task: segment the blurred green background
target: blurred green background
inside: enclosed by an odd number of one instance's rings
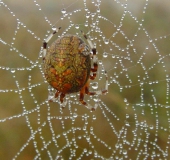
[[[54,160],[57,155],[62,155],[63,159],[67,159],[72,155],[72,159],[101,159],[113,157],[113,159],[168,159],[170,151],[169,146],[170,141],[169,108],[169,56],[170,50],[169,46],[170,22],[169,16],[170,8],[170,2],[166,0],[160,1],[156,0],[142,1],[138,2],[134,0],[127,0],[127,9],[120,4],[125,4],[125,1],[102,0],[100,6],[100,15],[105,18],[99,18],[95,15],[94,20],[85,18],[87,13],[84,9],[84,1],[90,13],[97,13],[97,1],[89,1],[61,0],[37,1],[39,5],[36,5],[36,1],[7,0],[5,2],[6,6],[1,3],[0,16],[0,68],[0,121],[0,159],[13,159],[16,155],[16,159],[36,159],[36,151],[39,150],[40,155],[38,159],[50,159],[49,150]],[[58,103],[45,103],[48,96],[48,84],[44,82],[42,74],[42,57],[39,55],[43,40],[51,31],[52,24],[57,27],[61,26],[62,29],[59,35],[68,33],[81,35],[79,30],[82,30],[97,43],[98,56],[108,73],[110,85],[108,95],[99,96],[101,100],[100,105],[95,112],[91,112],[83,106],[76,104],[78,100],[70,99],[72,103],[67,105],[61,114]],[[96,79],[100,88],[104,86],[105,81],[101,74],[101,67],[99,67],[99,74],[103,78],[99,82],[99,75]],[[61,19],[63,15],[61,11],[64,7],[69,15]],[[101,33],[94,32],[96,28],[93,29],[92,25],[100,27]],[[122,32],[118,32],[115,37],[111,36],[117,31],[119,25]],[[103,42],[103,38],[110,40],[108,46]],[[45,150],[43,142],[51,142]],[[75,112],[78,116],[74,120],[70,118]],[[63,148],[67,143],[67,140],[71,142],[69,147]],[[47,122],[47,116],[56,117]],[[95,104],[87,95],[85,100],[90,100],[90,103]],[[106,58],[102,57],[104,52],[109,53]],[[85,147],[88,151],[80,156]],[[52,140],[56,138],[58,146]],[[92,24],[98,19],[99,24]],[[128,45],[130,40],[133,44],[133,46]],[[50,41],[56,40],[57,35]],[[88,28],[84,25],[88,21]],[[141,22],[142,24],[141,29],[138,30]],[[79,29],[74,28],[79,24]],[[75,147],[74,142],[80,147]],[[71,151],[76,152],[76,157]],[[71,23],[74,25],[68,29]],[[99,154],[95,158],[95,152]],[[125,10],[128,11],[124,17]],[[86,141],[90,137],[90,142]],[[67,137],[62,133],[66,133]],[[62,150],[61,154],[58,153]]]

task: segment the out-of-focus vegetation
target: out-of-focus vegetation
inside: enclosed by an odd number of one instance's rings
[[[156,52],[154,46],[149,42],[144,30],[138,31],[138,35],[135,39],[134,35],[139,26],[134,19],[127,14],[122,22],[123,26],[121,28],[129,39],[134,39],[134,44],[137,54],[134,54],[133,50],[129,48],[131,61],[136,62],[143,53],[146,52],[146,56],[140,61],[148,68],[156,63],[152,70],[148,70],[149,78],[144,82],[155,81],[159,81],[159,84],[148,85],[144,83],[144,102],[147,106],[139,107],[135,106],[136,110],[131,109],[134,104],[141,102],[141,87],[139,83],[137,75],[143,72],[143,78],[145,75],[141,66],[135,64],[133,65],[122,59],[122,63],[128,69],[128,73],[131,77],[133,87],[125,89],[121,93],[119,86],[113,82],[109,87],[109,93],[104,96],[100,96],[102,100],[109,108],[121,121],[117,121],[115,117],[108,113],[107,116],[114,125],[115,130],[118,132],[124,126],[126,114],[130,115],[130,125],[129,130],[133,130],[137,129],[134,115],[136,114],[139,121],[145,121],[149,124],[155,126],[153,130],[149,131],[139,127],[136,134],[141,136],[141,153],[146,139],[146,134],[149,134],[148,142],[157,138],[157,145],[164,150],[168,138],[169,132],[159,130],[159,134],[155,131],[158,119],[160,125],[168,129],[168,119],[165,107],[158,106],[154,112],[148,105],[154,103],[152,95],[150,91],[152,87],[156,98],[156,103],[165,105],[167,91],[166,74],[169,74],[169,59],[168,55],[164,62],[165,67],[157,63],[160,57]],[[30,60],[40,64],[43,62],[38,57],[43,40],[47,33],[47,29],[51,31],[51,27],[44,19],[46,16],[54,25],[63,27],[61,33],[67,28],[71,21],[75,24],[80,24],[80,29],[87,33],[89,32],[88,27],[82,26],[85,22],[85,11],[79,12],[66,21],[59,21],[62,14],[61,9],[68,6],[67,12],[79,9],[83,6],[81,1],[44,1],[40,2],[41,7],[43,12],[39,11],[37,6],[31,1],[25,1],[21,3],[21,0],[7,0],[6,3],[11,10],[16,15],[14,18],[8,9],[2,6],[0,10],[0,38],[9,44],[14,41],[14,47],[27,58],[20,57],[15,51],[10,51],[9,45],[3,45],[0,41],[0,66],[14,68],[31,67]],[[36,107],[31,95],[33,94],[37,101],[37,104],[41,104],[48,97],[48,85],[46,84],[38,67],[29,70],[15,71],[15,74],[0,68],[0,89],[18,89],[16,85],[17,80],[21,89],[29,86],[29,77],[31,74],[31,84],[43,83],[43,84],[32,89],[32,93],[27,90],[22,91],[22,94],[11,92],[4,93],[0,92],[0,119],[24,113],[24,107],[30,111]],[[144,19],[143,25],[151,39],[159,39],[155,43],[162,57],[170,54],[169,42],[168,37],[164,39],[160,37],[169,35],[170,31],[169,26],[170,23],[168,1],[158,1],[149,0],[145,15],[141,12],[146,1],[140,2],[136,2],[135,0],[127,1],[127,10],[130,10],[139,20]],[[11,159],[29,139],[31,134],[25,116],[11,120],[7,120],[0,124],[0,159]],[[99,107],[94,113],[90,112],[83,106],[74,105],[73,108],[79,107],[77,112],[80,116],[85,113],[90,116],[94,114],[97,118],[95,121],[88,119],[88,123],[92,123],[86,129],[89,134],[91,125],[100,139],[113,148],[113,149],[105,151],[100,143],[96,139],[92,138],[94,149],[102,155],[108,157],[118,142],[118,138],[113,132],[106,118],[103,116],[102,111]],[[116,29],[113,24],[119,25],[120,20],[124,10],[120,5],[112,1],[107,1],[103,0],[101,4],[101,15],[111,21],[100,20],[100,27],[105,37],[111,40],[122,48],[127,46],[127,42],[123,36],[119,34],[114,38],[110,38]],[[109,77],[114,77],[115,73],[119,73],[122,69],[121,67],[114,68],[117,59],[112,59],[111,54],[117,56],[125,56],[126,53],[121,53],[119,49],[115,47],[113,51],[108,50],[110,48],[105,45],[97,48],[99,53],[99,59],[102,59],[105,67],[108,72]],[[77,118],[74,124],[69,120],[64,120],[65,127],[64,131],[61,125],[61,121],[57,120],[52,121],[53,128],[57,133],[61,133],[68,129],[72,124],[74,127],[85,125],[81,118]],[[41,123],[47,119],[48,108],[46,105],[42,105],[39,113],[33,112],[27,116],[34,130],[38,128],[37,120],[38,114],[41,114]],[[35,155],[34,141],[31,141],[29,145],[22,151],[18,159],[33,159]],[[51,115],[59,115],[59,107],[57,103],[50,103]],[[117,80],[121,86],[125,86],[129,84],[124,73]],[[48,139],[52,139],[49,125],[42,131],[42,135]],[[135,148],[137,148],[139,153],[140,147],[134,146],[128,153],[130,158],[136,159]],[[77,140],[78,145],[85,149],[91,146],[85,141],[81,140]],[[39,142],[37,147],[42,148],[41,135],[37,134],[35,137],[35,141]],[[95,12],[94,5],[88,0],[87,6],[91,12]],[[130,131],[126,138],[131,142],[134,138],[134,134]],[[81,131],[70,135],[69,140],[84,133]],[[49,149],[55,156],[56,150],[56,146],[50,145]],[[41,151],[42,159],[50,159],[45,151]],[[58,143],[61,149],[63,144],[66,140],[63,136]],[[130,102],[129,109],[125,108],[124,97]],[[70,114],[69,109],[66,107],[63,112],[63,117]],[[156,147],[154,151],[153,144],[149,144],[150,152],[159,150]],[[103,51],[110,53],[107,58],[102,58]],[[17,19],[24,23],[25,27],[21,25],[17,27]],[[73,28],[68,31],[72,34],[76,34],[77,30]],[[28,30],[33,31],[40,40],[34,38],[35,35],[29,33]],[[65,159],[68,158],[69,151],[65,149]],[[76,152],[77,156],[83,151],[79,148]],[[129,146],[126,144],[122,150],[128,150]],[[159,117],[155,117],[152,113],[158,112]],[[16,30],[17,32],[15,41],[13,38]],[[145,51],[146,44],[148,44],[149,49]],[[25,102],[21,105],[21,98]],[[140,114],[144,111],[145,115]],[[121,137],[119,140],[124,141]],[[101,84],[104,84],[104,79]],[[51,42],[56,38],[55,36]],[[167,71],[165,74],[165,68]],[[93,154],[90,158],[93,158]]]

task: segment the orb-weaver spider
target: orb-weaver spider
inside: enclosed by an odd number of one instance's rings
[[[62,36],[52,43],[52,44],[47,51],[47,44],[53,36],[55,34],[60,30],[60,28],[56,28],[53,33],[48,36],[43,44],[43,57],[44,69],[45,77],[48,83],[56,90],[55,97],[56,99],[60,95],[60,102],[63,103],[63,100],[66,94],[77,92],[81,92],[80,93],[79,101],[89,109],[94,110],[97,106],[93,107],[89,104],[84,101],[84,94],[93,95],[98,95],[105,94],[108,90],[108,81],[107,74],[105,71],[106,80],[105,89],[91,92],[89,90],[90,80],[94,80],[96,78],[96,74],[98,67],[98,61],[96,53],[96,49],[90,39],[82,32],[83,36],[88,41],[89,46],[80,38],[76,35],[71,35],[69,34]],[[93,65],[91,68],[91,58]]]

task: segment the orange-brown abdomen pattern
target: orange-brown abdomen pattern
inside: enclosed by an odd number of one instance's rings
[[[47,82],[54,88],[60,92],[65,94],[77,92],[81,90],[81,89],[86,83],[89,78],[90,74],[91,67],[90,52],[87,45],[86,45],[82,39],[75,35],[66,35],[57,39],[49,48],[45,57],[44,62],[44,71]]]

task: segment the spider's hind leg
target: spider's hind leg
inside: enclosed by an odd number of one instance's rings
[[[84,102],[85,89],[84,87],[83,87],[80,92],[80,96],[79,100],[81,104],[85,105],[88,109],[95,110],[97,108],[93,107],[85,101]],[[94,95],[93,93],[92,95]]]
[[[97,108],[98,104],[96,103],[94,107],[93,107],[89,104],[84,101],[84,96],[85,94],[90,95],[99,95],[106,94],[108,91],[108,78],[106,70],[105,73],[106,79],[105,88],[103,90],[91,91],[89,91],[89,82],[90,84],[89,79],[87,82],[84,87],[80,90],[80,100],[79,98],[80,103],[81,103],[87,107],[88,108],[92,110],[95,110]]]
[[[67,100],[64,100],[65,95],[66,94],[62,93],[60,95],[60,103],[59,103],[62,109],[64,109],[67,103]]]

